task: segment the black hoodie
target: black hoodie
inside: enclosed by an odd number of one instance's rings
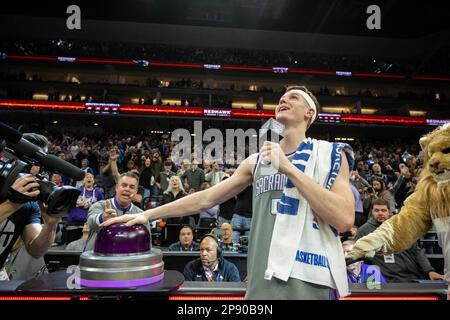
[[[429,279],[428,273],[434,270],[424,252],[418,246],[416,242],[412,247],[400,253],[394,254],[394,263],[385,263],[385,257],[376,255],[373,259],[373,264],[379,266],[382,274],[388,282],[411,282],[416,279]],[[370,217],[368,221],[358,229],[355,239],[355,241],[375,231],[380,225],[373,217]]]

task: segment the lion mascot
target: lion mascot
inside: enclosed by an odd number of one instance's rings
[[[450,122],[436,129],[420,139],[420,144],[424,154],[424,165],[414,192],[406,199],[400,212],[384,222],[376,231],[358,240],[353,249],[346,257],[349,262],[372,257],[376,254],[388,254],[401,252],[411,247],[421,236],[429,231],[434,223],[438,236],[438,240],[444,254],[444,272],[449,282],[450,268]]]

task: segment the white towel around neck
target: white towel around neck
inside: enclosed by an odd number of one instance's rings
[[[288,180],[284,188],[282,197],[278,206],[278,211],[272,236],[265,279],[270,280],[273,276],[284,281],[293,278],[338,289],[339,295],[345,297],[348,293],[348,287],[344,255],[337,231],[314,214],[307,202],[292,183]],[[299,147],[295,154],[292,162],[296,167],[325,188],[330,189],[340,169],[342,161],[341,152],[346,151],[350,169],[353,165],[353,155],[350,146],[340,143],[333,143],[307,138]]]

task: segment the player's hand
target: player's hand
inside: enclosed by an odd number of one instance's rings
[[[266,140],[260,150],[261,160],[265,163],[270,163],[274,168],[283,173],[285,173],[290,166],[292,165],[287,158],[284,153],[279,144],[267,141]]]
[[[118,223],[126,223],[127,226],[132,226],[136,224],[144,224],[148,222],[148,219],[142,214],[126,214],[119,217],[115,217],[103,222],[100,226],[101,227],[105,227]]]

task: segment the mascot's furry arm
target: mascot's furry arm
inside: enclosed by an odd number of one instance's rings
[[[407,249],[425,233],[431,228],[433,220],[438,218],[448,222],[450,211],[450,123],[438,128],[419,140],[424,156],[424,164],[420,179],[413,194],[405,201],[404,206],[399,213],[383,223],[377,230],[357,241],[353,249],[346,257],[348,263],[362,258],[373,257],[376,253],[387,254],[399,252]]]
[[[372,233],[358,240],[354,246],[352,251],[345,257],[353,261],[363,258],[372,257],[378,252],[385,254],[395,253],[403,251],[409,248],[425,233],[431,228],[432,224],[431,217],[427,208],[423,207],[423,201],[421,201],[419,193],[413,193],[405,202],[399,214],[393,216],[385,222]]]

